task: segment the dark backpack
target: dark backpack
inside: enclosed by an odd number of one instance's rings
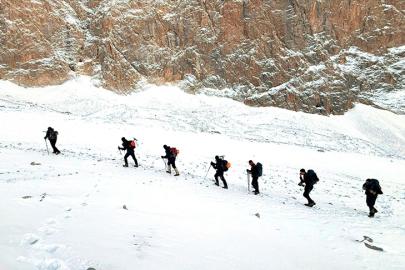
[[[365,188],[365,189],[370,191],[370,193],[375,194],[383,194],[381,187],[378,180],[376,179],[367,179],[366,183],[363,185]]]
[[[229,164],[227,160],[222,160],[221,162],[223,171],[225,172],[228,171],[229,166],[230,168],[230,162]]]
[[[312,181],[312,183],[313,185],[317,183],[319,180],[316,174],[313,170],[308,170],[307,175],[308,173],[308,175]]]
[[[58,132],[52,129],[51,131],[50,129],[49,139],[55,140],[56,138],[57,140],[57,134],[56,133]]]
[[[262,164],[261,163],[257,163],[256,165],[258,170],[258,176],[261,177],[262,175]]]

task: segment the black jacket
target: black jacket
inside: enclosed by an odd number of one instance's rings
[[[218,159],[217,161],[216,159],[216,163],[212,162],[211,164],[215,170],[216,169],[218,172],[222,172],[224,171],[223,168],[222,164],[223,160],[222,159]]]
[[[122,144],[123,148],[119,148],[122,150],[126,150],[128,154],[134,153],[134,147],[133,149],[130,145],[130,142],[128,140],[124,140]]]
[[[252,177],[259,177],[259,172],[258,168],[256,164],[255,164],[251,166],[251,170],[248,170],[248,172],[252,174]]]
[[[171,149],[168,145],[165,149],[165,152],[166,154],[167,155],[163,156],[163,158],[172,159],[174,158],[172,152],[171,153]]]
[[[381,187],[379,184],[379,181],[375,179],[367,179],[365,183],[363,185],[363,190],[365,190],[365,194],[368,196],[372,196],[377,197],[379,194],[383,194]]]
[[[303,179],[301,178],[303,177],[300,177],[301,181],[306,183],[304,184],[307,186],[313,186],[316,182],[317,181],[319,180],[316,174],[316,173],[311,174],[307,172],[306,174],[305,172]]]
[[[57,138],[57,135],[53,128],[49,127],[47,131],[46,135],[44,139],[49,138],[49,140],[55,140],[56,142]]]

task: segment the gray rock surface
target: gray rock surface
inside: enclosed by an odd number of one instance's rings
[[[38,87],[60,84],[79,75],[91,75],[95,84],[120,93],[127,93],[135,90],[146,82],[158,84],[177,83],[187,92],[226,96],[253,106],[275,106],[292,110],[323,114],[342,114],[358,102],[388,109],[397,113],[404,113],[405,101],[394,104],[386,102],[388,96],[404,97],[405,81],[405,2],[400,0],[342,0],[293,0],[289,1],[281,0],[264,1],[254,0],[196,0],[174,1],[131,0],[123,1],[97,0],[0,0],[0,79],[8,80],[23,86]]]

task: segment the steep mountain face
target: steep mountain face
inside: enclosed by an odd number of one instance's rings
[[[119,92],[131,92],[145,82],[160,84],[167,83],[178,83],[186,92],[197,93],[207,88],[219,89],[208,92],[217,95],[227,96],[253,106],[274,106],[313,113],[328,114],[342,114],[357,102],[374,105],[400,113],[405,111],[405,98],[394,104],[386,103],[392,96],[405,97],[405,1],[399,0],[229,0],[187,0],[183,1],[155,0],[0,0],[0,41],[2,46],[0,64],[0,79],[26,86],[43,86],[62,83],[78,75],[90,75],[98,85]]]

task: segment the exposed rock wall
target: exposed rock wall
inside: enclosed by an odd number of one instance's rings
[[[163,0],[159,1],[141,0],[0,0],[0,41],[2,48],[0,55],[0,79],[7,80],[26,86],[42,86],[62,83],[78,74],[93,76],[96,83],[106,88],[120,92],[133,91],[142,79],[152,83],[179,82],[186,91],[194,93],[206,88],[231,89],[231,91],[216,92],[255,106],[274,106],[313,113],[330,114],[341,114],[353,106],[353,102],[376,103],[376,95],[405,89],[405,41],[405,2],[400,0],[262,0],[189,0],[181,1]]]

